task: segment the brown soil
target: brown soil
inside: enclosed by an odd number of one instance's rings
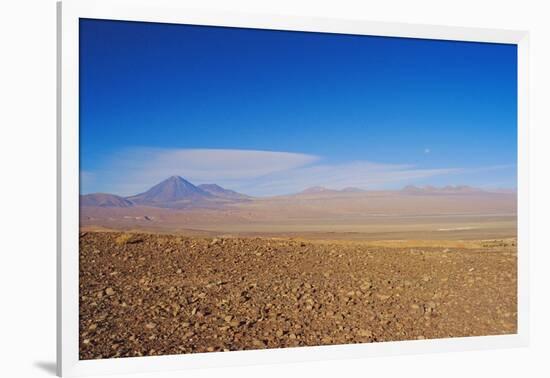
[[[86,232],[80,236],[80,358],[84,359],[339,344],[516,333],[517,319],[516,245],[514,239],[445,244],[389,242],[380,243],[327,241],[304,241],[287,239],[237,238],[220,239],[148,234],[128,234],[112,232]]]

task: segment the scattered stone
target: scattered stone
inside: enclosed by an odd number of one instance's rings
[[[363,283],[360,287],[361,290],[365,291],[369,290],[372,286],[373,285],[369,282],[364,282],[366,283]]]
[[[359,336],[364,337],[370,337],[372,336],[372,332],[369,330],[364,329],[360,329],[358,333]]]
[[[80,359],[146,356],[201,352],[374,342],[491,334],[514,334],[517,330],[517,311],[514,300],[517,286],[515,247],[491,244],[488,254],[473,241],[460,241],[468,247],[458,247],[448,254],[439,244],[412,252],[405,241],[402,247],[378,246],[371,242],[355,242],[324,241],[304,242],[273,239],[226,237],[209,248],[213,238],[144,234],[91,232],[80,240],[80,297]],[[118,245],[114,240],[122,234],[143,239],[142,243]],[[471,267],[484,274],[472,274]]]
[[[266,346],[265,342],[261,340],[255,339],[253,339],[252,342],[253,345],[257,347],[261,347],[262,348]]]
[[[172,315],[176,317],[179,312],[181,308],[182,307],[178,304],[176,303],[172,305]]]
[[[131,236],[127,241],[126,244],[136,244],[141,243],[145,240],[143,238],[133,235],[135,236]]]

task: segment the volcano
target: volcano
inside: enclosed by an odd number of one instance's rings
[[[196,203],[214,198],[214,196],[208,192],[196,186],[179,176],[172,176],[167,179],[154,186],[145,192],[126,198],[128,200],[136,204],[142,205],[166,207],[172,207],[168,205],[179,203],[181,204],[190,203]]]

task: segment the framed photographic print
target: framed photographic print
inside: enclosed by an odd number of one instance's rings
[[[170,2],[85,1],[59,3],[58,126],[59,161],[58,272],[58,374],[67,375],[134,372],[270,362],[493,348],[526,345],[528,332],[527,32],[381,23],[354,20],[320,19],[182,9]]]

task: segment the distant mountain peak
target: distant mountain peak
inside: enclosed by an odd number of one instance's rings
[[[329,192],[333,192],[333,190],[327,188],[322,186],[315,186],[307,188],[301,192],[299,193],[306,194],[312,194]]]
[[[214,196],[223,198],[232,199],[246,199],[251,197],[237,192],[236,191],[224,188],[219,185],[215,184],[202,184],[197,187],[203,190]]]
[[[227,190],[217,184],[201,184],[197,186],[204,189],[208,188],[214,190]]]
[[[104,193],[91,193],[93,194],[80,195],[80,206],[89,207],[115,207],[124,208],[131,207],[135,204],[129,200],[125,198],[116,195]]]
[[[172,175],[144,192],[131,196],[125,198],[110,194],[98,193],[81,196],[81,206],[96,207],[127,207],[138,205],[167,208],[185,208],[202,207],[213,208],[228,203],[245,201],[253,198],[232,190],[226,189],[216,184],[204,184],[196,186],[179,175]]]
[[[429,185],[420,187],[413,185],[406,185],[401,191],[410,193],[441,194],[462,194],[477,193],[484,192],[484,190],[466,185],[449,185],[442,187],[437,187]]]
[[[175,175],[168,178],[144,192],[127,198],[130,200],[139,204],[159,204],[182,201],[193,201],[205,199],[212,197],[212,195],[194,185],[180,176]]]

